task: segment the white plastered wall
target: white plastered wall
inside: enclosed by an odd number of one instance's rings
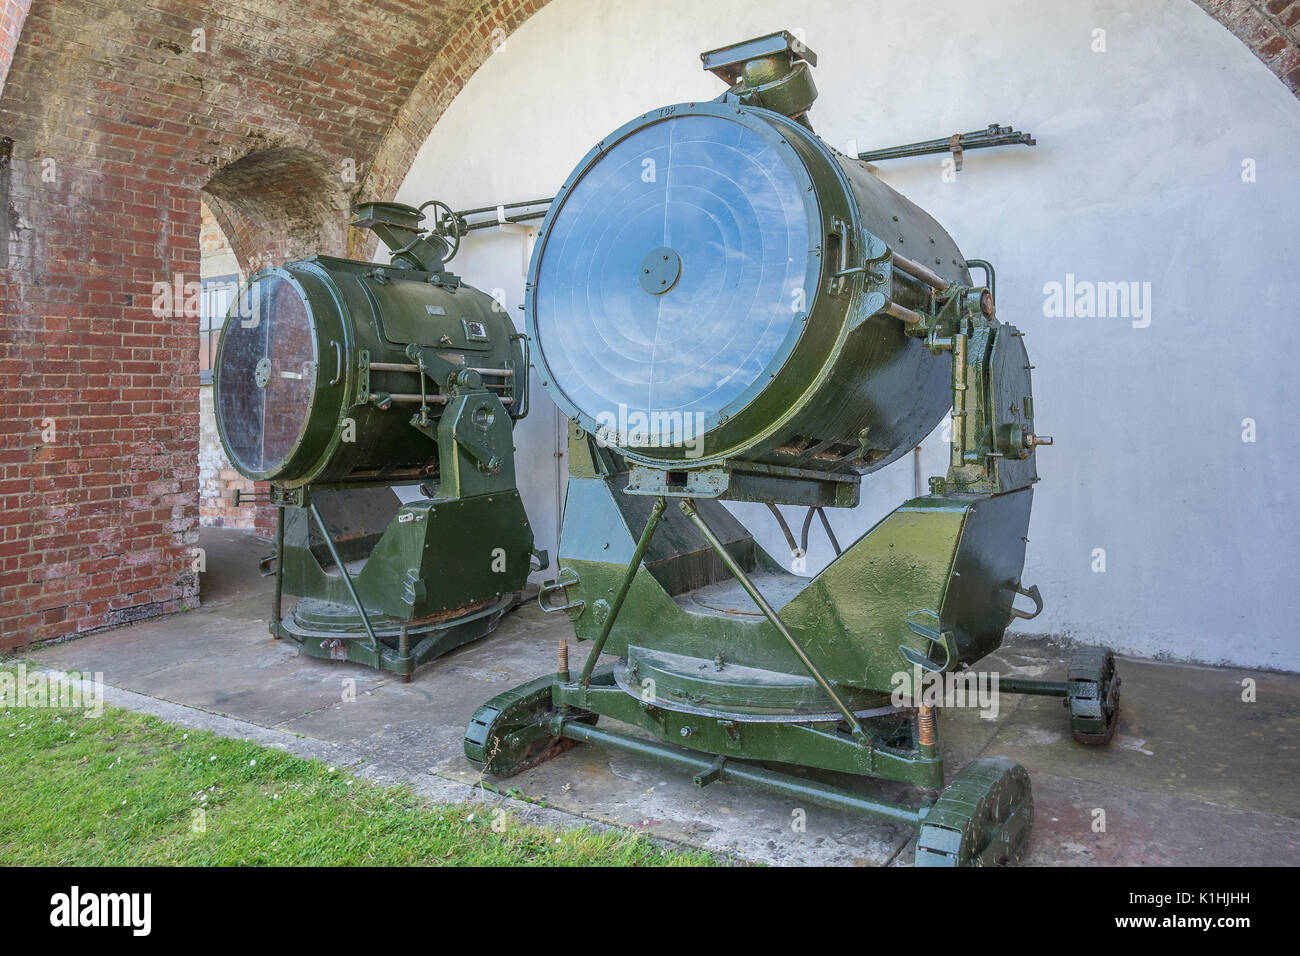
[[[1020,630],[1103,643],[1144,655],[1300,670],[1296,568],[1300,550],[1292,487],[1300,457],[1295,427],[1293,369],[1300,338],[1300,307],[1293,283],[1300,216],[1295,160],[1300,153],[1300,103],[1241,43],[1188,0],[991,0],[740,2],[553,0],[495,52],[451,104],[418,156],[396,199],[414,204],[435,196],[458,208],[550,196],[592,144],[635,115],[664,104],[715,97],[722,85],[699,68],[699,51],[784,28],[799,32],[819,57],[814,127],[834,146],[859,150],[930,139],[1001,122],[1035,134],[1039,145],[970,152],[953,182],[936,156],[880,164],[881,177],[935,215],[970,258],[989,258],[997,268],[999,316],[1024,330],[1033,363],[1037,422],[1057,443],[1042,451],[1024,581],[1040,585],[1048,608]],[[521,488],[540,546],[554,550],[563,482],[562,421],[535,380],[532,415],[516,430]],[[475,233],[454,268],[479,288],[501,291],[520,326],[527,238],[514,233]],[[1044,315],[1045,285],[1075,281],[1150,283],[1149,325],[1144,317],[1064,318]],[[913,492],[910,457],[865,480],[861,507],[831,515],[841,541],[850,541]],[[774,556],[789,554],[775,524],[760,505],[735,507]],[[947,451],[936,432],[922,446],[923,476],[943,474]],[[831,556],[815,524],[809,572]],[[1245,419],[1254,420],[1255,442],[1242,441]],[[1246,161],[1253,161],[1255,182],[1242,180]]]

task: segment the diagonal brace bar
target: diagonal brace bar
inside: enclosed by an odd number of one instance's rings
[[[361,618],[362,623],[369,639],[369,649],[378,651],[378,641],[365,609],[356,590],[350,575],[330,535],[316,504],[312,501],[309,506],[310,512],[316,521],[331,557],[339,569],[346,587]]]
[[[770,622],[787,642],[812,676],[843,716],[857,738],[865,738],[864,730],[854,714],[842,700],[790,632],[732,555],[728,552],[698,512],[692,499],[686,498],[680,502],[680,508],[698,529],[732,574]]]
[[[666,507],[666,499],[661,496],[655,499],[650,517],[635,548],[601,631],[594,643],[579,680],[580,686],[586,689],[589,685],[592,673],[623,604],[629,592],[651,538],[659,522]]]
[[[278,640],[281,636],[283,596],[284,563],[285,507],[281,505],[277,507],[275,538],[275,555],[276,561],[275,584],[273,603],[273,618],[270,630],[273,637]]]

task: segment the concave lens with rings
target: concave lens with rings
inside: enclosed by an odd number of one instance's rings
[[[538,342],[555,385],[578,409],[598,422],[633,423],[617,444],[670,445],[696,437],[697,424],[717,415],[759,380],[793,334],[809,264],[810,210],[803,194],[807,183],[789,166],[799,160],[747,125],[717,116],[685,115],[642,126],[604,152],[574,184],[549,226],[536,270],[534,308]]]
[[[315,333],[304,300],[292,281],[274,273],[252,281],[228,319],[218,359],[216,409],[233,463],[243,474],[273,477],[302,440],[309,419],[316,378],[316,352]]]

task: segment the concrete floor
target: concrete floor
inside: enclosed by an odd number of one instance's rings
[[[1073,743],[1060,700],[1003,695],[1001,714],[988,721],[969,708],[942,710],[939,731],[950,776],[978,755],[1003,755],[1024,764],[1032,776],[1036,813],[1029,862],[1040,865],[1300,865],[1300,676],[1123,659],[1123,709],[1112,745],[1093,749]],[[571,630],[563,616],[542,615],[532,601],[509,615],[495,634],[424,667],[409,685],[356,665],[300,657],[294,644],[272,640],[265,630],[272,582],[256,575],[256,562],[271,546],[245,533],[215,530],[202,534],[208,567],[201,577],[203,609],[37,649],[25,657],[53,669],[102,672],[110,702],[158,713],[171,721],[267,742],[348,767],[385,782],[407,781],[435,800],[479,799],[478,776],[461,755],[465,723],[481,702],[517,684],[553,670],[557,639]],[[653,761],[582,745],[501,785],[518,788],[534,805],[518,804],[547,823],[597,820],[744,859],[783,864],[911,865],[912,831],[808,805],[805,832],[793,832],[791,800],[724,782],[702,789]],[[1061,678],[1068,650],[1039,642],[1012,643],[980,668],[1008,675]],[[1241,701],[1244,678],[1256,681],[1256,703]],[[1097,809],[1105,810],[1105,832],[1092,830]],[[355,702],[343,701],[348,682],[355,682]],[[906,791],[887,787],[882,792],[901,799]]]

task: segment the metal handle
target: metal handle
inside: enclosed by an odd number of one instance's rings
[[[835,236],[838,240],[838,260],[835,273],[832,274],[833,288],[832,294],[839,296],[844,292],[847,277],[858,272],[864,271],[865,266],[855,269],[850,269],[848,265],[850,250],[851,231],[846,222],[838,217],[834,217],[828,234]]]
[[[986,285],[996,305],[996,279],[994,269],[992,265],[989,261],[981,259],[972,259],[964,261],[968,269],[975,268],[983,270],[986,278]]]
[[[545,613],[566,612],[585,609],[586,601],[568,602],[562,605],[553,605],[548,603],[550,595],[555,592],[565,590],[569,587],[579,583],[579,576],[569,568],[561,568],[556,581],[545,582],[540,586],[538,594],[538,602],[541,610]],[[566,575],[571,577],[566,581]]]
[[[512,340],[517,339],[522,341],[522,350],[523,356],[522,369],[516,371],[514,378],[517,383],[521,383],[519,397],[520,409],[516,419],[521,419],[527,416],[529,408],[529,393],[531,376],[529,371],[530,365],[530,341],[527,334],[516,332],[511,335]]]
[[[1037,617],[1045,607],[1037,584],[1026,590],[1017,585],[1009,589],[1017,594],[1027,597],[1035,603],[1035,609],[1032,613],[1014,607],[1014,595],[1009,608],[1011,616],[1025,620],[1031,620]]]
[[[336,361],[336,371],[334,376],[329,382],[330,385],[337,385],[342,378],[343,370],[343,362],[341,344],[336,340],[331,340],[331,345],[334,349]]]

